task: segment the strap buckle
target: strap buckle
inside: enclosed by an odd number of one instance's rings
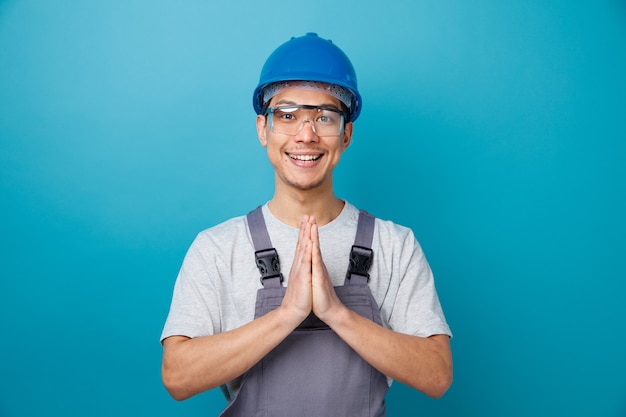
[[[349,266],[346,277],[348,279],[350,279],[354,273],[354,275],[359,275],[365,277],[369,282],[369,270],[372,264],[373,252],[371,248],[364,247],[356,245],[353,245],[350,255],[350,261]]]
[[[261,275],[261,283],[266,279],[279,277],[282,284],[283,280],[283,276],[280,270],[280,264],[277,252],[274,248],[260,250],[255,252],[256,263],[258,268]]]

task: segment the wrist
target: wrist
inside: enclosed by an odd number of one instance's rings
[[[322,314],[315,313],[320,319],[330,327],[334,329],[340,327],[344,325],[348,322],[351,310],[342,303],[337,303],[329,308]]]
[[[309,314],[311,312],[306,312],[300,309],[283,304],[276,309],[280,322],[286,325],[292,330],[296,328]]]

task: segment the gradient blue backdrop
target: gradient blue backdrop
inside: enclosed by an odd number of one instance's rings
[[[270,199],[274,187],[271,170],[255,134],[251,95],[265,56],[290,37],[312,30],[342,46],[356,66],[365,106],[351,145],[337,171],[337,193],[360,207],[413,228],[435,271],[441,299],[454,332],[455,382],[444,398],[435,401],[396,383],[389,393],[389,416],[626,416],[625,256],[626,242],[626,2],[614,0],[482,0],[301,2],[273,1],[22,1],[0,0],[0,417],[47,416],[215,416],[225,403],[217,390],[180,403],[170,399],[161,384],[159,334],[167,313],[173,284],[184,253],[197,232]]]

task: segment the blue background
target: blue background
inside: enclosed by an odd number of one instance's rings
[[[186,249],[197,232],[266,201],[273,195],[272,170],[256,138],[251,98],[262,63],[272,50],[290,37],[314,31],[338,44],[353,59],[365,103],[352,142],[336,173],[337,194],[370,212],[413,228],[434,269],[443,306],[454,332],[455,382],[441,400],[433,400],[396,383],[388,395],[390,416],[626,416],[625,255],[626,221],[626,2],[614,0],[436,1],[340,2],[234,1],[230,2],[141,0],[115,1],[0,1],[0,416],[216,415],[225,404],[218,389],[179,403],[169,398],[160,381],[160,332],[167,313],[174,280]]]

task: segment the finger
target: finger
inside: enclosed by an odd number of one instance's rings
[[[308,216],[303,216],[301,220],[298,237],[296,244],[296,249],[294,259],[295,262],[299,262],[304,254],[304,249],[306,245],[306,241],[310,239],[308,237],[310,234],[310,230],[309,232],[310,227],[308,224]]]
[[[323,262],[320,245],[319,238],[319,232],[317,224],[313,224],[311,228],[311,242],[312,246],[311,250],[312,262],[312,270],[314,271],[314,275],[318,276],[321,278],[326,276],[325,264]]]
[[[321,260],[321,246],[319,236],[319,228],[318,226],[315,222],[311,227],[311,241],[313,246],[313,250],[317,252],[317,253]]]
[[[315,251],[319,252],[319,232],[318,227],[316,223],[311,224],[311,237],[312,247],[313,251]]]
[[[311,251],[312,245],[310,237],[311,235],[311,224],[308,216],[303,216],[300,227],[297,245],[296,246],[296,251],[293,264],[296,269],[295,271],[301,271],[305,273],[310,273],[312,258]]]
[[[306,228],[307,230],[308,216],[307,217],[306,215],[302,217],[300,224],[299,232],[298,237],[297,246],[301,244],[304,240],[307,233]]]
[[[299,244],[303,247],[310,247],[311,237],[311,225],[309,216],[304,216],[301,226],[299,237]]]

